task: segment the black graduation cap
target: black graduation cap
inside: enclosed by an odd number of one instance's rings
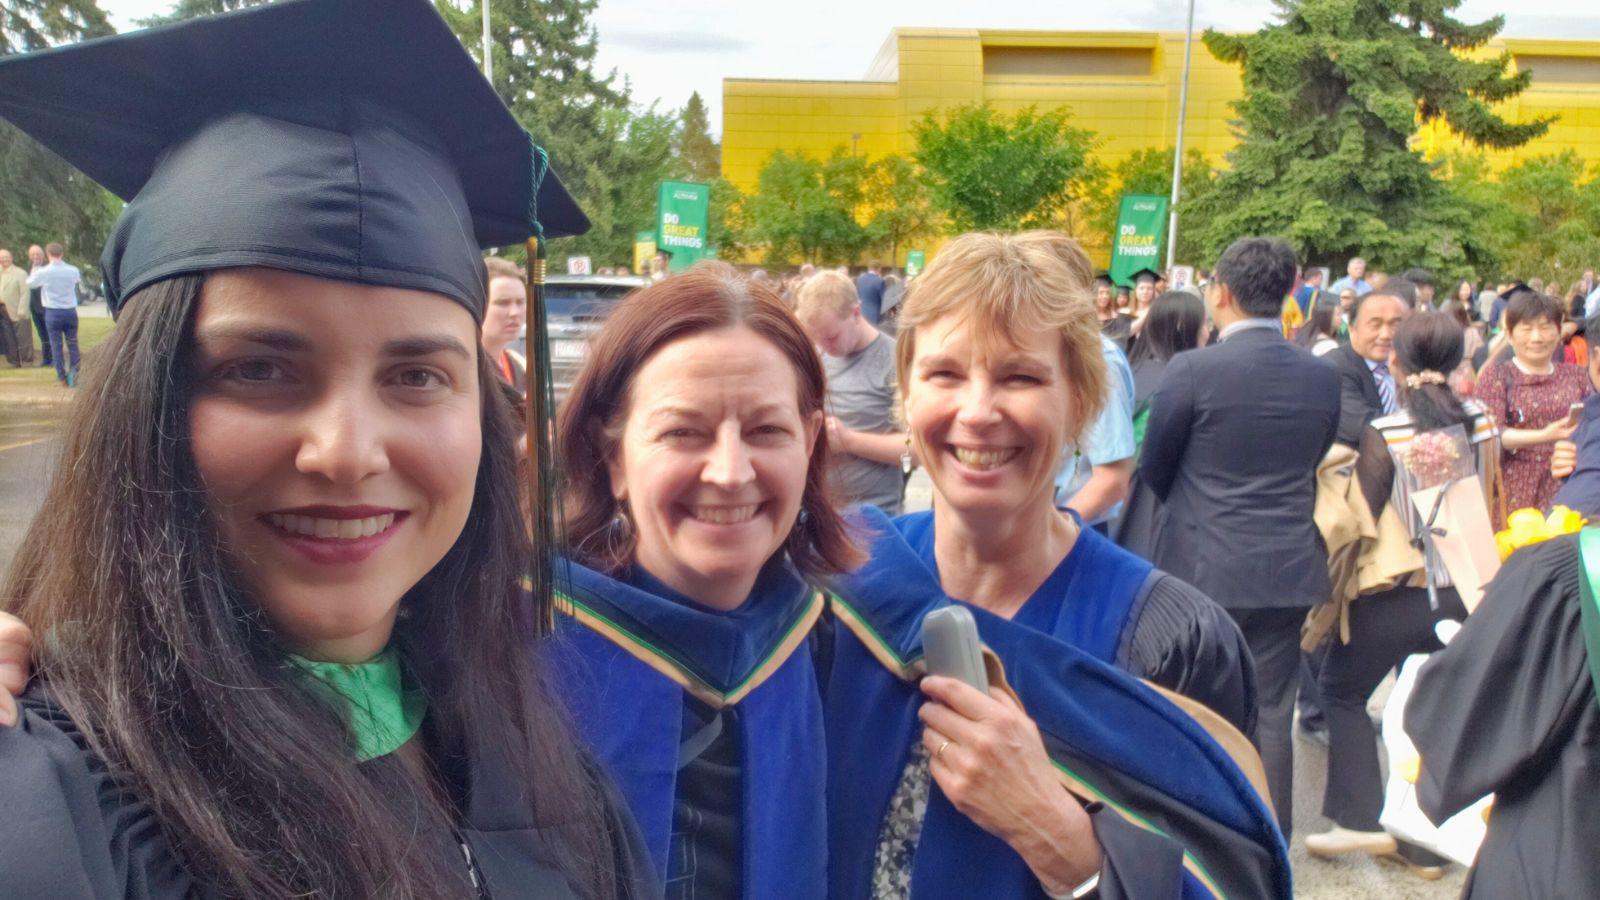
[[[1159,272],[1149,268],[1142,268],[1132,273],[1130,277],[1131,284],[1136,284],[1146,281],[1153,283],[1160,280],[1162,276]]]
[[[484,289],[480,248],[520,243],[539,228],[551,237],[587,231],[588,221],[548,167],[548,158],[513,118],[428,0],[290,0],[274,4],[0,60],[0,115],[129,203],[104,248],[102,271],[111,308],[144,286],[176,274],[252,264],[329,278],[436,292],[453,297],[481,317]]]

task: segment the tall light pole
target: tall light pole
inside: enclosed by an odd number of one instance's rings
[[[1183,74],[1180,89],[1180,97],[1175,144],[1172,188],[1169,212],[1169,231],[1166,261],[1166,268],[1170,271],[1174,264],[1178,227],[1177,207],[1181,188],[1181,168],[1183,157],[1183,146],[1186,117],[1186,105],[1191,65],[1194,24],[1195,0],[1188,0],[1188,20],[1185,42]]]
[[[482,33],[483,55],[483,68],[485,77],[492,87],[493,81],[492,52],[490,19],[490,0],[480,0],[482,8]]]

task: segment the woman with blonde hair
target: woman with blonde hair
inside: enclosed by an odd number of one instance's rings
[[[1096,884],[1113,896],[1288,896],[1282,841],[1260,796],[1192,718],[1134,680],[1157,684],[1240,746],[1254,722],[1255,692],[1250,658],[1237,628],[1213,602],[1089,529],[1053,504],[1053,478],[1102,404],[1107,384],[1087,258],[1072,239],[1053,232],[1018,235],[967,234],[949,244],[910,289],[902,316],[897,365],[908,437],[935,485],[934,509],[893,519],[865,511],[874,539],[869,564],[833,585],[838,623],[828,697],[831,894],[836,897],[1037,896],[1086,897]],[[919,624],[924,614],[952,603],[972,611],[985,645],[1000,656],[990,684],[1003,678],[1013,690],[982,691],[949,677],[922,678]],[[1168,799],[1189,790],[1171,781],[1182,770],[1198,803],[1182,813]],[[1137,822],[1161,821],[1161,834],[1136,827]],[[1147,750],[1176,754],[1158,762]]]

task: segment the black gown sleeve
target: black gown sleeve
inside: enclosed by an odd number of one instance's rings
[[[1167,689],[1200,702],[1229,721],[1247,737],[1254,737],[1256,714],[1256,683],[1253,661],[1241,632],[1226,611],[1197,589],[1171,575],[1161,574],[1153,585],[1136,623],[1124,667],[1134,674]]]
[[[1091,816],[1103,857],[1100,881],[1096,900],[1175,900],[1182,896],[1182,874],[1183,852],[1181,846],[1170,838],[1136,826],[1101,804],[1095,803],[1085,808]]]
[[[1527,784],[1559,771],[1558,757],[1572,738],[1580,713],[1595,702],[1580,625],[1578,535],[1567,535],[1513,553],[1491,583],[1481,603],[1447,647],[1433,655],[1423,667],[1406,709],[1406,729],[1422,757],[1418,791],[1422,810],[1437,823],[1486,795],[1509,789],[1520,794]]]
[[[88,751],[79,732],[61,711],[31,693],[21,698],[18,725],[0,729],[0,879],[0,900],[49,897],[53,900],[112,900],[127,897],[168,900],[200,895],[167,842],[154,815],[147,806],[118,787],[97,757]]]

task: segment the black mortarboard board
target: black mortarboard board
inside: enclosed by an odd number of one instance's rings
[[[1161,279],[1160,273],[1150,268],[1144,268],[1134,271],[1130,276],[1130,283],[1137,284],[1142,280],[1147,280],[1153,283]]]
[[[517,123],[428,0],[289,0],[276,4],[0,60],[0,114],[128,203],[105,247],[101,269],[112,308],[144,286],[176,274],[256,264],[336,279],[438,292],[455,298],[481,317],[484,289],[480,247],[519,244],[541,225],[546,236],[582,233],[589,222],[548,168],[548,160]]]

